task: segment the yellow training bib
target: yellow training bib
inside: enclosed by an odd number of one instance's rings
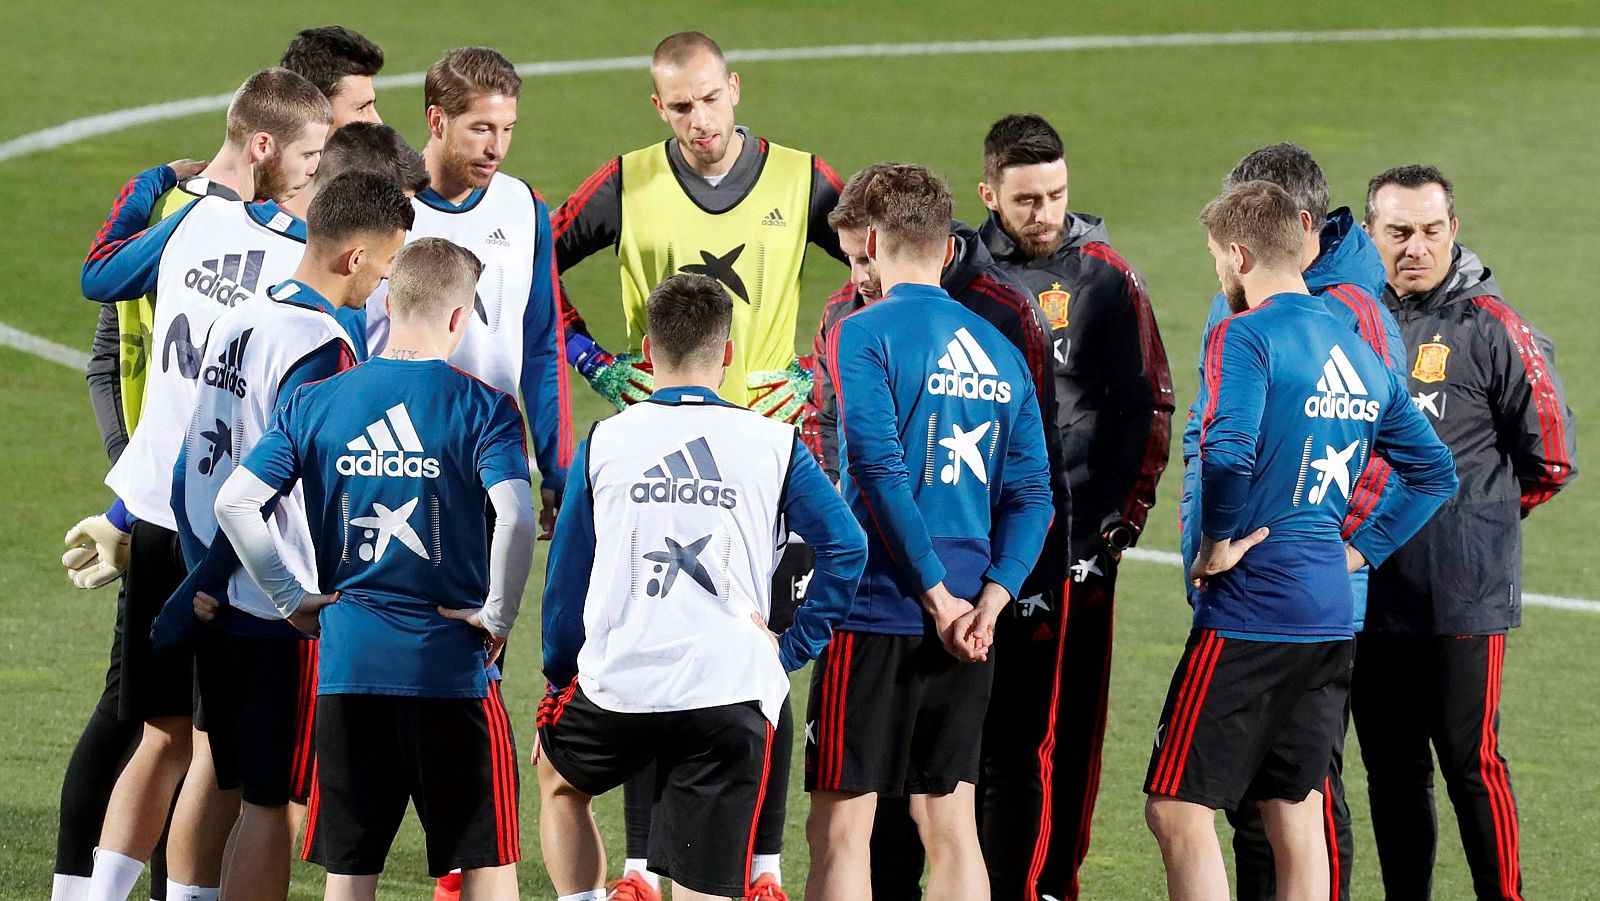
[[[125,427],[130,435],[137,424],[141,412],[148,365],[151,358],[155,295],[153,291],[140,299],[117,302],[121,396]],[[202,196],[179,185],[158,197],[148,224],[153,226]]]
[[[637,352],[647,328],[647,300],[651,289],[668,276],[680,272],[700,273],[720,280],[733,301],[732,337],[735,355],[719,394],[732,403],[748,406],[747,373],[785,368],[794,357],[794,338],[800,299],[800,277],[806,249],[813,168],[812,155],[769,143],[764,165],[748,195],[727,212],[711,213],[699,206],[682,187],[669,161],[665,142],[621,156],[622,216],[618,249],[629,350]]]

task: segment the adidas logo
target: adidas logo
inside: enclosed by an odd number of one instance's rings
[[[404,404],[388,408],[384,417],[366,427],[365,433],[348,442],[347,449],[356,453],[341,456],[336,459],[336,470],[340,475],[384,477],[437,478],[440,473],[439,459],[427,456]]]
[[[486,239],[487,244],[505,247],[510,247],[510,242],[501,228],[495,228]]]
[[[1334,345],[1323,367],[1323,375],[1315,385],[1319,394],[1308,397],[1303,407],[1307,417],[1376,422],[1381,406],[1377,400],[1365,399],[1369,391],[1341,347]]]
[[[245,396],[248,384],[242,376],[241,368],[244,353],[253,333],[253,328],[245,331],[229,343],[228,347],[217,357],[217,364],[207,367],[204,372],[204,385],[231,392],[241,399]]]
[[[251,296],[257,287],[266,251],[255,250],[240,254],[228,254],[218,259],[207,260],[186,273],[184,284],[203,295],[227,306],[232,306]]]
[[[992,400],[1001,403],[1009,403],[1013,391],[1009,383],[998,378],[998,371],[991,359],[966,328],[957,329],[954,338],[948,343],[946,353],[939,358],[938,366],[945,371],[930,373],[926,385],[928,393],[967,399]]]
[[[714,484],[722,482],[719,468],[705,438],[701,436],[686,444],[683,449],[667,454],[662,463],[645,470],[643,480],[631,486],[629,498],[637,503],[662,503],[695,504],[733,509],[738,505],[736,488]]]
[[[786,227],[787,224],[778,208],[774,208],[763,218],[761,224],[765,226]]]

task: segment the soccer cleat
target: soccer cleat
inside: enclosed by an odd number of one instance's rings
[[[457,870],[438,878],[433,897],[435,901],[459,901],[461,896],[462,874]]]
[[[634,871],[628,871],[621,880],[614,881],[607,885],[607,901],[661,901],[661,893],[651,886],[641,873]]]
[[[748,887],[744,898],[748,901],[789,901],[789,897],[781,886],[770,873],[764,873]]]

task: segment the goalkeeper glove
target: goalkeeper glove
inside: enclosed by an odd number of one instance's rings
[[[98,588],[119,578],[127,568],[131,535],[120,529],[103,513],[82,519],[64,536],[67,549],[61,558],[69,579],[80,589]]]
[[[620,411],[629,405],[648,399],[654,389],[653,367],[637,354],[611,355],[585,334],[575,333],[567,337],[568,358],[596,392],[609,401]]]
[[[752,372],[747,375],[747,387],[753,394],[749,407],[764,416],[793,425],[800,425],[811,407],[809,402],[814,386],[813,369],[814,357],[795,358],[785,369]]]

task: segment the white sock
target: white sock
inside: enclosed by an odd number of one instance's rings
[[[70,875],[58,873],[54,875],[52,886],[51,901],[87,901],[91,877]]]
[[[144,862],[122,854],[97,847],[94,852],[94,866],[86,901],[126,901],[143,871]]]
[[[556,901],[606,901],[607,891],[602,888],[568,895],[559,896]]]
[[[206,887],[187,885],[168,879],[167,884],[166,901],[218,901],[220,893],[220,887]]]
[[[656,891],[660,892],[660,876],[648,870],[648,863],[647,859],[631,858],[626,858],[624,864],[623,871],[625,875],[629,872],[636,872]]]
[[[757,854],[752,856],[749,876],[752,883],[763,874],[770,874],[775,882],[782,886],[782,880],[779,854]]]

